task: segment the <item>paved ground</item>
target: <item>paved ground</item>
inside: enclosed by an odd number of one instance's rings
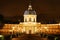
[[[41,38],[40,36],[32,35],[23,35],[17,38],[13,38],[12,40],[48,40],[45,38]]]

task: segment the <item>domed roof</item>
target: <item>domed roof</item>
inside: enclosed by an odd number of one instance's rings
[[[29,5],[28,10],[27,9],[24,13],[24,15],[36,15],[36,13],[33,9],[32,11],[32,7],[33,6]]]

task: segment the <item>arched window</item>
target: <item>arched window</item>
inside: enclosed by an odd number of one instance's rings
[[[31,18],[29,18],[30,23],[31,22]]]
[[[25,19],[25,22],[27,22],[27,19]]]
[[[35,17],[34,20],[33,22],[35,22]]]

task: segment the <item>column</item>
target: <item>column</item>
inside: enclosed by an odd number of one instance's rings
[[[35,27],[35,32],[37,32],[37,27]]]
[[[25,32],[25,26],[23,26],[22,32]]]

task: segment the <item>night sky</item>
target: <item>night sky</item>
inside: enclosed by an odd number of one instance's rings
[[[1,14],[5,17],[10,17],[19,16],[23,16],[25,10],[27,10],[30,0],[0,0],[0,14]],[[40,16],[45,15],[52,18],[53,17],[55,17],[60,16],[60,0],[32,0],[31,3],[34,11],[35,9],[37,14],[38,15],[42,15]]]

